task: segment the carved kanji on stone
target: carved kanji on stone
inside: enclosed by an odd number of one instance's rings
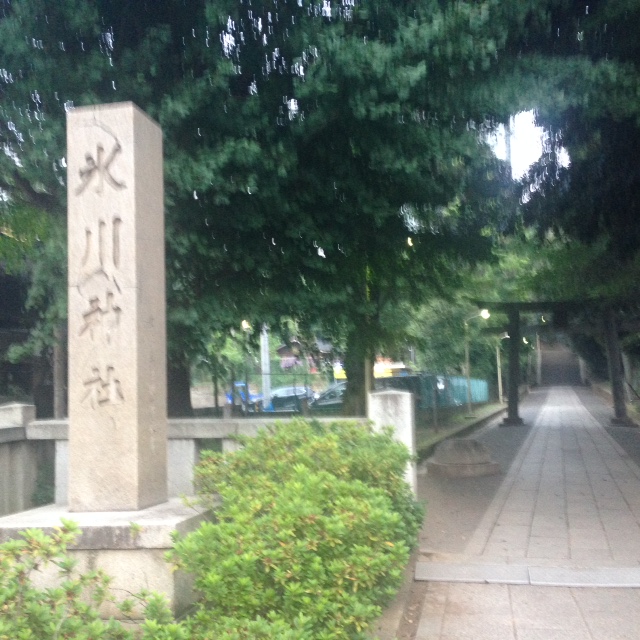
[[[121,389],[120,381],[114,377],[114,367],[108,366],[106,372],[106,377],[102,377],[99,368],[93,366],[91,377],[83,381],[84,386],[86,391],[82,399],[82,403],[89,402],[94,409],[107,405],[114,405],[121,404],[124,400],[124,396]]]
[[[79,170],[81,182],[80,186],[76,189],[76,195],[80,195],[88,186],[94,178],[97,178],[97,184],[94,190],[98,193],[102,193],[105,180],[112,187],[117,190],[124,189],[127,184],[114,178],[110,172],[110,168],[117,155],[121,152],[122,148],[117,138],[108,156],[104,158],[105,149],[101,143],[97,143],[96,156],[95,160],[89,152],[85,154],[86,165]]]

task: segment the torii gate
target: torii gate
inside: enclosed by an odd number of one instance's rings
[[[624,394],[624,373],[622,365],[622,355],[619,343],[618,328],[614,307],[600,300],[589,301],[501,302],[475,301],[479,307],[505,313],[509,319],[506,330],[511,338],[509,342],[508,391],[508,404],[507,415],[503,422],[504,426],[515,426],[523,424],[519,411],[520,357],[521,327],[520,322],[520,312],[552,313],[554,318],[553,326],[565,327],[570,313],[588,309],[600,317],[606,346],[612,392],[614,413],[613,422],[625,424],[632,422],[628,416]]]

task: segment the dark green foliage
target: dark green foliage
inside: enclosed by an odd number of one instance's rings
[[[342,421],[327,425],[299,420],[287,425],[281,424],[243,441],[244,449],[232,454],[208,454],[200,464],[197,473],[204,503],[222,503],[216,512],[216,520],[177,542],[173,557],[179,566],[194,573],[202,599],[192,619],[194,632],[205,628],[209,634],[228,618],[236,620],[240,628],[258,619],[299,631],[290,637],[322,639],[363,638],[384,604],[399,586],[411,546],[415,544],[422,515],[402,475],[409,458],[406,448],[394,442],[389,432],[376,435],[366,426]]]
[[[15,200],[46,209],[51,215],[63,216],[65,207],[63,151],[65,106],[132,100],[161,123],[165,139],[169,317],[171,357],[195,353],[211,330],[226,331],[244,318],[276,325],[283,316],[295,316],[304,327],[323,321],[328,337],[360,336],[347,342],[356,363],[397,337],[397,327],[384,324],[385,312],[400,302],[422,300],[435,290],[455,286],[457,265],[487,256],[488,242],[480,233],[494,220],[505,174],[468,118],[479,122],[486,114],[468,108],[472,86],[487,79],[505,40],[500,3],[460,3],[443,10],[438,3],[361,3],[321,16],[322,3],[278,4],[265,0],[247,4],[222,0],[190,3],[188,12],[178,0],[149,3],[106,2],[15,0],[0,18],[0,53],[7,75],[0,78],[0,140],[10,152],[0,156],[0,184]],[[224,56],[220,37],[236,38]],[[512,22],[520,23],[527,10],[518,10]]]
[[[618,300],[637,300],[637,265],[640,246],[640,176],[634,159],[640,140],[640,111],[637,97],[640,86],[640,53],[636,27],[640,14],[640,2],[633,0],[623,2],[600,0],[587,6],[579,3],[558,3],[552,15],[552,26],[546,42],[557,57],[553,67],[558,71],[565,69],[564,100],[540,100],[538,119],[550,131],[545,153],[525,181],[534,185],[525,207],[525,222],[539,230],[542,237],[551,229],[561,239],[563,247],[552,257],[552,267],[558,266],[557,275],[547,281],[550,295],[561,297],[594,297]],[[571,163],[568,168],[561,166],[559,150],[563,147],[568,151]],[[591,65],[586,74],[585,60]]]

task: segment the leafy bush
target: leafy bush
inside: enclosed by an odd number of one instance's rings
[[[370,428],[354,422],[336,422],[327,426],[300,420],[261,432],[257,437],[243,440],[245,448],[232,454],[208,453],[197,470],[204,502],[214,503],[214,493],[223,499],[215,523],[206,523],[177,543],[172,556],[178,566],[193,573],[202,596],[192,614],[177,623],[162,596],[150,594],[135,595],[144,604],[145,618],[135,633],[117,620],[100,620],[100,605],[110,600],[109,579],[101,570],[79,575],[67,550],[79,533],[77,525],[67,521],[50,536],[39,530],[22,531],[21,538],[0,545],[0,640],[277,640],[334,640],[363,638],[387,599],[396,591],[421,521],[421,512],[403,478],[409,453],[387,433],[375,434]],[[47,564],[57,568],[56,586],[41,589],[34,578]],[[125,616],[132,610],[132,600],[118,605]]]
[[[231,454],[210,453],[203,459],[197,471],[203,501],[213,501],[215,493],[222,499],[215,523],[207,523],[176,544],[173,559],[182,568],[193,573],[202,598],[189,623],[196,638],[199,629],[214,634],[233,619],[241,627],[253,621],[263,625],[264,635],[246,635],[252,637],[328,640],[365,638],[365,633],[401,582],[403,569],[423,517],[403,477],[409,454],[405,447],[395,442],[389,432],[375,434],[370,427],[354,422],[337,422],[327,425],[299,420],[286,424],[278,424],[252,438],[243,439],[244,449]]]
[[[77,525],[64,520],[62,526],[48,536],[38,529],[30,529],[21,533],[21,538],[0,545],[0,640],[55,640],[63,638],[70,640],[164,640],[188,640],[185,630],[173,623],[167,604],[160,595],[145,595],[147,620],[143,623],[139,635],[135,635],[115,619],[101,620],[99,613],[100,606],[109,599],[109,579],[101,570],[80,574],[74,571],[75,563],[68,555],[67,549],[75,540],[79,532]],[[49,565],[57,567],[57,585],[47,588],[40,588],[34,579],[38,572]],[[122,606],[125,611],[131,604],[125,601]]]

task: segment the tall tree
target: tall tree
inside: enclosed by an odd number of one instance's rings
[[[165,136],[169,316],[173,362],[183,362],[202,342],[199,334],[238,325],[241,318],[273,324],[283,315],[297,317],[302,324],[325,320],[328,329],[347,335],[349,385],[362,391],[364,361],[389,335],[388,312],[403,301],[415,302],[455,284],[459,265],[486,255],[489,244],[487,230],[495,221],[505,172],[489,151],[485,134],[515,108],[535,100],[544,88],[559,88],[570,73],[569,67],[551,68],[551,80],[540,83],[543,47],[531,48],[528,37],[547,33],[553,24],[553,0],[460,2],[315,2],[193,0],[185,12],[183,2],[164,0],[158,2],[3,0],[0,22],[0,135],[5,153],[0,158],[0,186],[14,202],[25,202],[64,217],[64,114],[69,107],[131,99],[161,123]],[[581,59],[570,70],[585,78],[593,63]]]

